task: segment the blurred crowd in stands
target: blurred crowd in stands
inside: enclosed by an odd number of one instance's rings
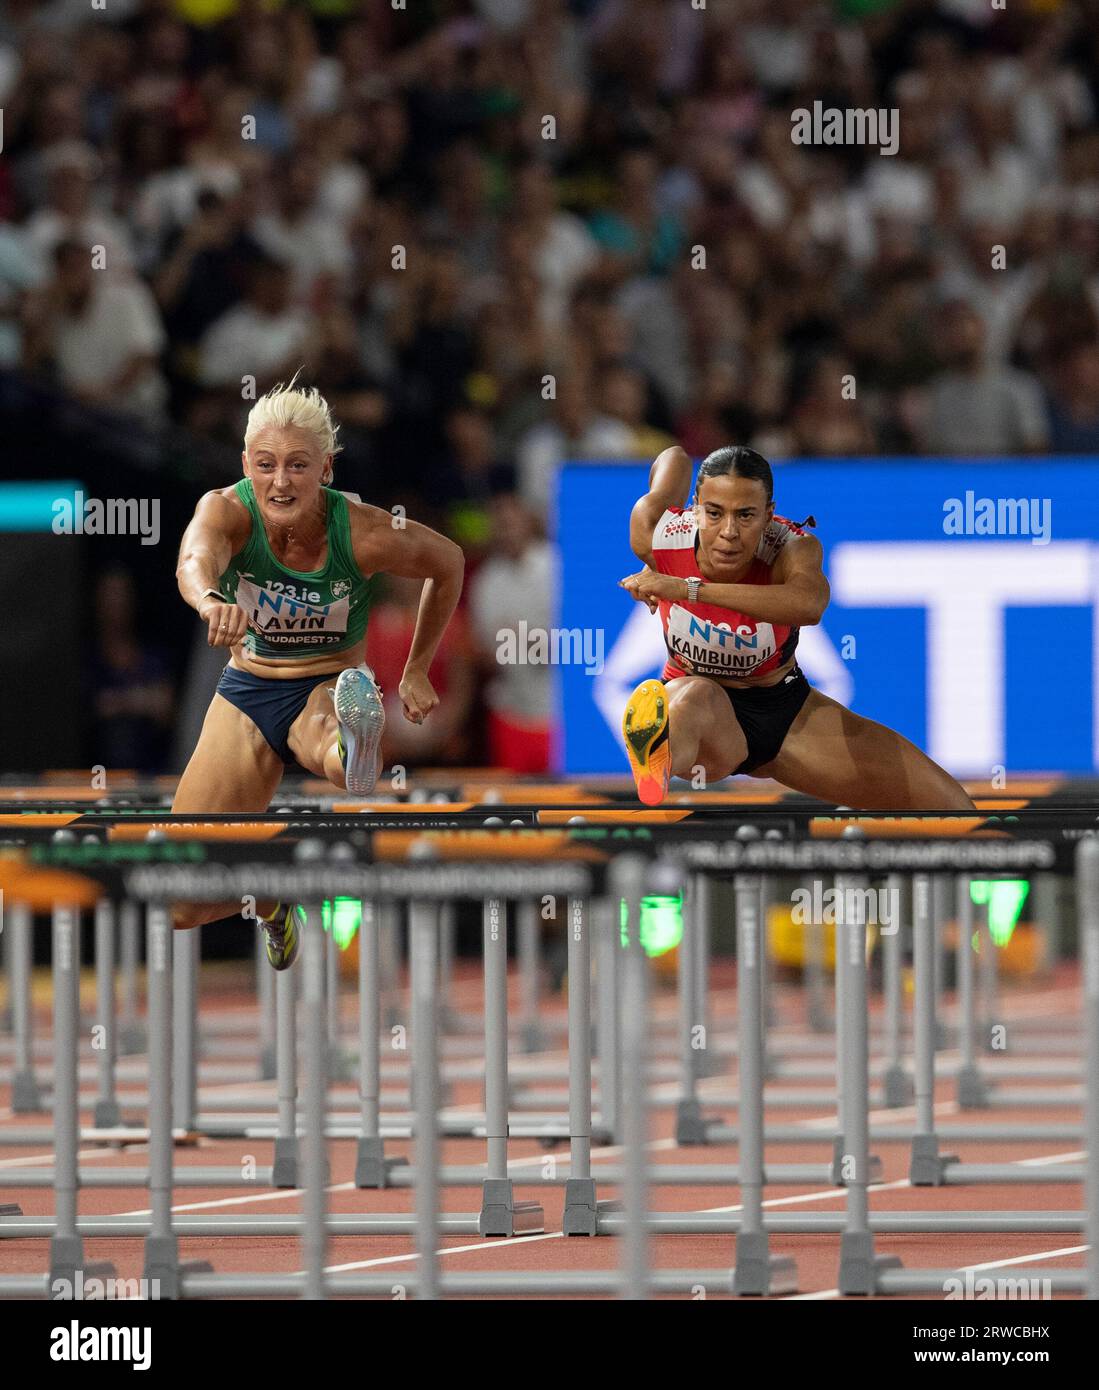
[[[551,573],[554,476],[565,458],[648,458],[675,440],[696,456],[735,441],[777,458],[885,453],[1003,454],[1099,451],[1099,0],[836,0],[495,0],[108,0],[8,0],[0,14],[0,369],[47,382],[92,409],[238,446],[249,398],[299,369],[326,394],[343,426],[337,485],[446,530],[469,549],[472,580],[453,688],[473,692],[492,663],[486,636]],[[794,144],[790,113],[814,106],[898,111],[900,149]],[[550,696],[496,673],[490,706],[547,738]],[[426,757],[510,756],[506,727],[490,750],[470,748],[467,720],[443,721]],[[395,586],[386,623],[408,623],[412,599]]]

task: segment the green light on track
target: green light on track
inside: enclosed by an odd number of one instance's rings
[[[362,903],[358,898],[340,897],[333,900],[322,901],[322,922],[324,930],[331,933],[339,950],[345,950],[354,938],[361,924],[362,918]]]
[[[1011,938],[1028,895],[1030,886],[1028,880],[973,880],[970,886],[971,901],[979,905],[987,904],[989,933],[994,944],[1001,948],[1007,945]]]
[[[640,935],[643,948],[649,957],[659,956],[676,947],[682,938],[683,931],[682,908],[682,896],[648,895],[641,899]],[[626,902],[623,898],[620,905],[621,943],[624,949],[628,945],[627,926],[628,915]]]

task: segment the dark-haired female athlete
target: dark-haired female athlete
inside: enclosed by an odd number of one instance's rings
[[[644,681],[629,697],[622,728],[640,800],[654,806],[665,797],[670,775],[691,778],[701,766],[708,785],[735,773],[774,779],[792,789],[856,809],[973,810],[972,800],[952,777],[900,734],[854,713],[810,687],[795,658],[800,626],[819,623],[830,599],[819,541],[801,526],[774,514],[772,469],[766,459],[751,449],[733,446],[712,452],[700,467],[694,507],[687,507],[692,471],[690,457],[676,446],[658,455],[651,470],[649,492],[635,503],[631,517],[631,547],[647,568],[620,581],[622,586],[661,617],[669,658],[660,679]]]

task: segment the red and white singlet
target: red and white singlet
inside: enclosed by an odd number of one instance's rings
[[[666,681],[685,675],[704,675],[722,678],[756,677],[774,672],[787,662],[797,647],[800,629],[766,622],[711,604],[661,600],[658,606],[669,656],[660,678]],[[700,575],[696,550],[698,529],[693,508],[666,510],[653,531],[652,552],[657,572],[684,578]],[[776,514],[765,528],[748,572],[735,583],[770,585],[774,562],[790,538],[807,534],[806,529]]]

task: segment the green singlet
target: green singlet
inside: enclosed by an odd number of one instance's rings
[[[376,575],[366,579],[358,569],[353,555],[347,499],[331,487],[321,489],[326,501],[327,559],[323,569],[305,574],[287,568],[273,555],[250,479],[244,478],[235,485],[236,495],[249,510],[252,531],[243,549],[233,557],[217,583],[221,594],[248,613],[250,625],[243,642],[247,656],[273,659],[305,659],[352,649],[363,639],[376,586]]]

